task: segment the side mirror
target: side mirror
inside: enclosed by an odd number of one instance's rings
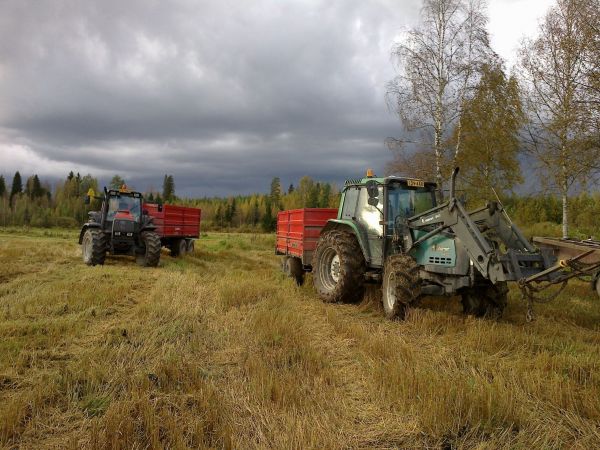
[[[365,187],[366,185],[367,192],[370,198],[370,200],[372,199],[376,199],[379,195],[379,187],[378,183],[374,180],[369,180],[371,181],[366,182]],[[371,204],[370,201],[369,204]]]
[[[368,205],[376,207],[379,203],[379,199],[376,197],[370,197],[368,200]]]

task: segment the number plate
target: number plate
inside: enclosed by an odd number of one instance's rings
[[[424,187],[425,185],[424,181],[420,180],[408,179],[407,182],[407,186],[410,187]]]

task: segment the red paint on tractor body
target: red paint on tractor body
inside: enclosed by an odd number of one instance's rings
[[[200,233],[201,209],[197,208],[165,204],[159,212],[158,204],[150,203],[144,203],[143,207],[154,220],[153,221],[157,227],[156,231],[161,238],[170,238],[174,237],[181,238],[198,238]]]
[[[282,211],[278,213],[277,222],[277,232],[276,253],[300,258],[305,265],[311,264],[312,255],[316,247],[321,231],[326,224],[328,220],[337,218],[338,210],[329,208],[304,208],[300,209]]]
[[[115,214],[114,219],[120,219],[135,220],[134,216],[133,216],[129,210],[118,210]]]

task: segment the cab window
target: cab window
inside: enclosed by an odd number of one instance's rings
[[[359,189],[356,187],[350,187],[345,190],[344,202],[342,212],[342,219],[347,219],[351,220],[354,218],[358,199],[359,193]]]
[[[408,218],[426,211],[435,207],[435,192],[427,187],[421,188],[409,188],[399,183],[389,184],[387,199],[388,206],[387,226],[390,233],[392,233],[394,222],[397,217]]]
[[[126,211],[132,214],[132,215],[136,221],[139,219],[141,211],[140,208],[140,199],[129,196],[120,195],[122,196],[114,196],[109,198],[109,202],[107,216],[107,221],[112,221],[118,211]]]
[[[367,188],[361,188],[360,190],[356,212],[356,220],[361,224],[362,224],[369,234],[374,234],[381,237],[383,233],[383,225],[380,224],[381,218],[381,214],[378,208],[367,203],[369,198]],[[383,199],[383,188],[379,186],[379,198]]]

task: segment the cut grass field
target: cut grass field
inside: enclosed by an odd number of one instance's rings
[[[504,319],[495,323],[463,316],[457,299],[427,299],[401,323],[383,319],[378,288],[371,289],[360,305],[323,305],[313,291],[310,278],[301,289],[279,272],[279,262],[273,253],[274,236],[210,234],[197,241],[195,255],[175,260],[164,252],[159,269],[139,268],[130,258],[109,258],[105,267],[86,267],[82,262],[74,231],[0,230],[0,447],[27,449],[52,448],[132,449],[153,448],[534,448],[600,448],[600,302],[584,282],[573,283],[553,304],[536,306],[537,321],[525,323],[525,307],[513,289]]]

